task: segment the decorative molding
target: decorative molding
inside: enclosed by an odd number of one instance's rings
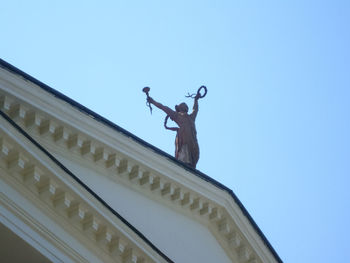
[[[64,255],[69,257],[72,262],[88,263],[89,261],[71,247],[67,246],[66,243],[59,238],[49,229],[42,224],[35,218],[20,207],[7,196],[0,192],[0,203],[6,210],[6,214],[0,214],[8,223],[6,225],[8,228],[8,224],[10,224],[22,233],[20,235],[22,239],[24,234],[27,239],[31,240],[31,244],[32,246],[34,241],[37,245],[38,243],[41,248],[47,244],[43,244],[36,240],[31,236],[30,236],[13,222],[12,218],[9,217],[8,213],[10,213],[16,217],[16,219],[22,221],[34,231],[45,238],[46,242],[45,243],[49,242],[49,243],[54,245],[56,249],[63,252]],[[64,262],[59,258],[53,253],[46,248],[42,248],[53,257],[55,261]]]
[[[14,137],[16,132],[11,128],[7,130],[4,118],[0,122],[0,168],[6,170],[6,173],[0,176],[12,185],[19,192],[26,195],[29,199],[39,207],[44,207],[49,209],[40,209],[43,213],[47,214],[64,228],[70,227],[70,233],[79,232],[78,238],[84,243],[88,243],[89,247],[97,248],[98,256],[103,255],[107,255],[109,260],[105,262],[131,262],[135,263],[158,262],[168,262],[154,251],[131,230],[126,228],[121,221],[117,222],[116,217],[105,211],[98,209],[99,204],[94,204],[94,198],[87,199],[81,194],[87,190],[75,183],[74,189],[71,185],[65,184],[61,177],[70,177],[61,170],[59,175],[48,166],[49,160],[42,162],[37,155],[26,150],[16,141],[11,137]],[[8,131],[12,131],[10,137]],[[63,224],[67,222],[69,226]]]
[[[72,153],[78,158],[84,159],[87,166],[93,164],[105,172],[101,174],[111,177],[117,176],[129,187],[147,195],[153,196],[153,200],[160,200],[170,206],[178,209],[207,225],[234,263],[235,262],[244,263],[277,262],[274,256],[267,247],[230,195],[224,191],[195,176],[190,172],[175,164],[151,150],[141,146],[136,142],[122,134],[108,128],[89,116],[71,107],[67,107],[67,103],[58,101],[55,97],[44,94],[35,96],[31,93],[27,95],[25,89],[19,85],[21,81],[12,76],[4,76],[5,81],[0,84],[0,109],[32,136],[47,146],[52,145],[58,149]],[[31,83],[21,83],[21,85],[29,85],[37,91],[38,87]],[[9,83],[20,91],[7,88]],[[58,109],[58,113],[54,112],[53,108]]]

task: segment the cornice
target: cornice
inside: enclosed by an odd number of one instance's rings
[[[53,253],[44,247],[47,243],[52,244],[55,248],[56,253],[57,250],[62,251],[65,256],[68,256],[71,261],[74,262],[88,263],[89,261],[82,255],[73,248],[69,246],[63,241],[54,233],[48,228],[42,224],[34,217],[19,206],[10,198],[1,192],[0,195],[0,204],[5,211],[0,216],[5,220],[7,224],[13,227],[20,232],[21,237],[25,236],[26,241],[32,245],[33,243],[40,244],[39,246],[56,259],[57,262],[63,262],[61,258],[57,257],[57,255],[53,255]],[[36,240],[34,238],[17,226],[15,220],[8,214],[10,213],[15,217],[17,221],[19,220],[24,223],[28,226],[36,233],[38,233],[45,238],[45,244],[42,244]],[[3,176],[0,176],[0,181],[4,177],[5,171],[0,168]]]
[[[154,149],[141,146],[137,140],[108,127],[91,116],[74,108],[66,102],[58,100],[30,82],[23,83],[23,79],[0,71],[0,108],[13,120],[31,135],[47,145],[53,145],[58,149],[72,153],[78,158],[85,160],[86,165],[93,164],[106,172],[102,173],[110,177],[116,176],[128,186],[168,205],[184,212],[208,226],[233,261],[244,262],[279,262],[265,245],[265,241],[261,239],[238,203],[233,200],[229,193],[193,174],[192,170],[170,161],[168,155],[159,155]]]
[[[132,262],[136,263],[157,262],[173,262],[167,258],[165,258],[152,248],[149,241],[147,242],[136,233],[136,229],[131,229],[124,219],[116,216],[116,212],[112,210],[94,196],[92,190],[81,184],[69,174],[60,167],[44,153],[40,149],[36,149],[28,139],[24,137],[1,116],[0,123],[0,168],[6,172],[1,174],[0,179],[4,180],[38,207],[44,213],[78,239],[106,262]]]

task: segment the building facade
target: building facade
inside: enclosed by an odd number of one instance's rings
[[[21,262],[24,257],[29,262],[217,262],[252,263],[283,262],[233,192],[223,185],[197,170],[191,169],[172,157],[88,109],[2,60],[0,60],[0,197],[0,241],[3,247],[0,257],[12,262]]]

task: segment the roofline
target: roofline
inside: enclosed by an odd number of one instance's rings
[[[11,125],[21,134],[25,137],[34,145],[41,151],[52,161],[58,166],[74,180],[86,190],[97,200],[111,212],[115,216],[123,223],[128,227],[137,235],[148,245],[158,254],[168,262],[170,263],[174,262],[168,257],[158,248],[149,240],[137,229],[122,216],[105,201],[99,196],[73,173],[59,161],[40,144],[32,137],[13,121],[7,114],[0,110],[0,116],[2,117]]]
[[[88,115],[97,121],[129,137],[144,146],[151,149],[161,155],[192,173],[201,179],[206,181],[222,190],[226,191],[234,200],[240,208],[242,212],[246,217],[275,258],[277,262],[283,262],[277,253],[256,223],[247,210],[232,190],[226,186],[205,174],[198,170],[188,166],[167,153],[147,142],[100,115],[60,92],[47,85],[0,58],[0,67],[4,68],[39,86],[41,88],[59,99],[64,101],[77,109],[83,113]],[[59,163],[56,159],[41,146],[39,145],[42,149],[45,152]],[[102,199],[95,194],[100,199],[104,202]],[[109,208],[108,204],[105,205]],[[83,185],[86,185],[82,182]]]

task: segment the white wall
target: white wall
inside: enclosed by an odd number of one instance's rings
[[[56,157],[72,172],[77,176],[114,209],[130,223],[146,236],[151,242],[170,258],[174,261],[182,263],[205,262],[212,263],[214,262],[227,263],[231,262],[215,238],[205,226],[182,214],[172,210],[161,203],[152,200],[135,191],[113,181],[104,175],[100,175],[92,169],[84,167],[65,157],[56,154]]]

